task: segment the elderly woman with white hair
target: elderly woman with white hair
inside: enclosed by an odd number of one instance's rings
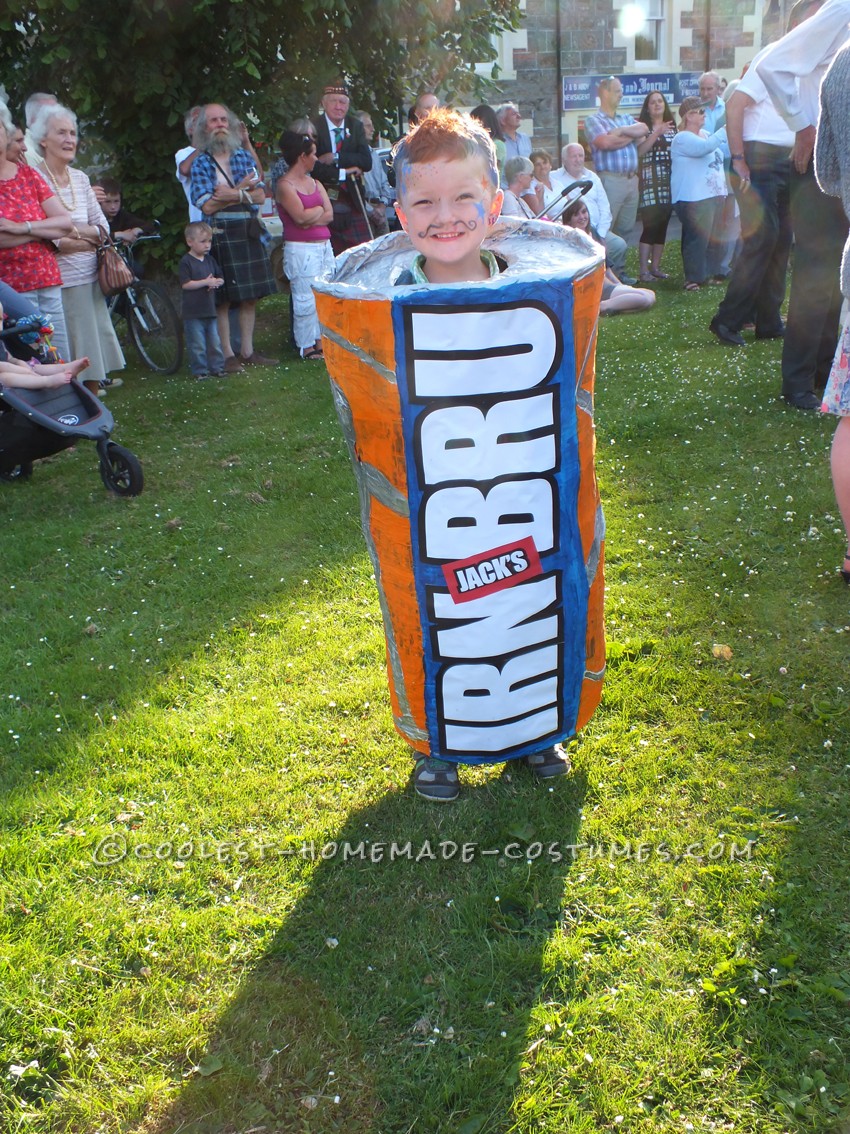
[[[27,165],[12,161],[7,152],[7,144],[15,130],[6,105],[0,102],[0,279],[18,293],[25,296],[54,326],[53,344],[63,358],[70,359],[61,295],[61,276],[53,241],[71,231],[71,221],[54,192],[40,175]]]
[[[58,104],[48,104],[41,108],[30,130],[31,138],[41,156],[37,169],[44,177],[71,221],[70,232],[55,241],[62,280],[62,299],[71,358],[86,356],[91,360],[85,383],[94,392],[102,392],[101,387],[122,383],[108,380],[108,372],[124,368],[125,361],[108,313],[106,304],[98,283],[96,247],[103,232],[108,234],[109,226],[85,173],[72,167],[77,151],[77,121],[72,111]]]
[[[506,161],[504,173],[507,187],[504,191],[504,198],[500,215],[522,218],[533,219],[536,214],[524,199],[530,192],[535,168],[529,158],[519,156],[510,158]]]

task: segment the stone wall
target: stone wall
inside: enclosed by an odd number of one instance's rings
[[[561,75],[620,74],[643,69],[639,63],[629,67],[629,51],[617,29],[617,10],[624,0],[527,0],[524,27],[527,34],[527,46],[512,52],[515,77],[499,82],[502,98],[516,101],[527,124],[532,121],[534,142],[556,152],[560,116],[561,140],[577,138],[580,115],[560,115],[557,59],[560,2],[560,53]],[[707,64],[730,78],[738,75],[742,61],[751,58],[761,46],[761,8],[764,0],[666,0],[669,55],[666,65],[646,65],[646,71],[703,71]]]

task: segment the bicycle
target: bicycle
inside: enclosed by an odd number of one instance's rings
[[[183,339],[182,322],[175,307],[164,288],[156,283],[136,278],[130,286],[107,300],[108,311],[114,322],[117,316],[125,319],[131,342],[145,365],[157,373],[172,374],[179,368],[183,357]],[[160,239],[160,234],[141,235],[131,246],[119,240],[111,243],[134,272],[132,249],[143,241]]]

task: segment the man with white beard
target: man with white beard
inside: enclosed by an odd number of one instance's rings
[[[246,365],[276,365],[278,360],[259,355],[253,344],[257,299],[277,291],[268,259],[260,238],[262,230],[257,212],[265,196],[261,178],[251,154],[241,146],[238,119],[222,104],[208,104],[198,117],[193,138],[194,148],[199,151],[191,169],[191,199],[213,226],[212,254],[221,267],[225,283],[221,290],[222,299],[217,308],[218,328],[225,360],[225,373],[237,373]],[[236,356],[231,345],[228,314],[231,303],[239,303],[240,355]]]

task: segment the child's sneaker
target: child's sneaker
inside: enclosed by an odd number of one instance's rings
[[[567,774],[571,768],[570,760],[562,744],[557,745],[529,755],[524,758],[526,764],[539,779],[547,779]]]
[[[416,758],[413,776],[414,787],[417,794],[426,799],[439,802],[453,801],[459,796],[459,779],[456,765],[431,757],[421,756]]]

